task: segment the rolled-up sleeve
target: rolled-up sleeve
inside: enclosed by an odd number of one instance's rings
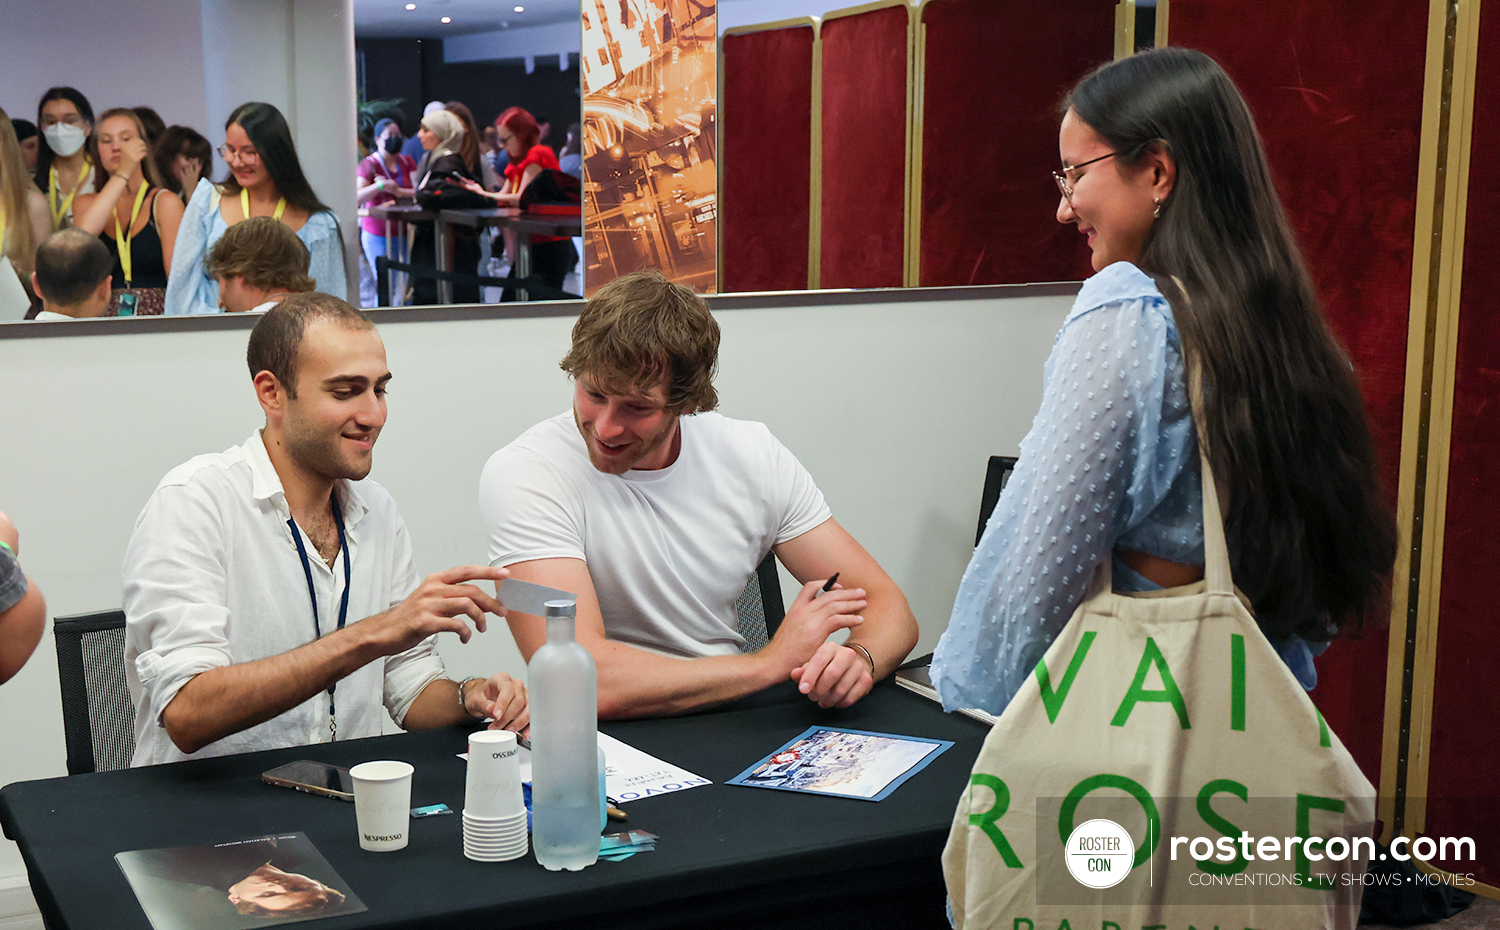
[[[123,595],[127,624],[127,656],[131,656],[141,692],[135,698],[149,708],[150,718],[160,725],[163,711],[184,684],[198,673],[233,664],[227,636],[228,621],[226,568],[228,561],[222,517],[210,500],[197,489],[181,485],[159,487],[140,515],[125,557]]]
[[[384,661],[383,704],[397,725],[404,725],[404,719],[411,705],[426,686],[446,673],[444,664],[437,651],[437,638],[434,634],[407,650],[388,657]],[[420,579],[414,564],[412,547],[408,531],[404,524],[399,524],[391,551],[392,565],[388,577],[392,580],[387,598],[388,609],[402,603],[418,586]]]

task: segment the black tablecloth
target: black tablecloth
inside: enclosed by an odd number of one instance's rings
[[[19,844],[40,906],[50,925],[74,929],[150,927],[112,856],[120,851],[217,842],[271,833],[304,832],[368,906],[368,913],[323,919],[318,927],[725,927],[824,919],[836,926],[945,926],[939,857],[957,803],[987,728],[965,717],[946,715],[928,701],[885,682],[852,709],[824,712],[786,686],[711,712],[674,718],[607,723],[600,728],[618,739],[716,783],[628,803],[629,825],[658,834],[657,851],[575,872],[548,872],[529,856],[507,863],[475,863],[462,856],[461,824],[467,731],[456,728],[13,784],[0,789],[0,827]],[[952,740],[956,744],[880,803],[722,784],[803,731],[816,724]],[[413,820],[409,847],[390,854],[359,850],[353,804],[264,785],[260,772],[303,757],[347,766],[374,759],[400,759],[414,764],[413,806],[446,802],[454,815]]]

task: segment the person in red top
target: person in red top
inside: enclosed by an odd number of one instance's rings
[[[509,157],[504,172],[506,181],[499,192],[488,192],[475,183],[465,184],[469,189],[492,199],[500,206],[519,206],[521,194],[543,170],[560,170],[556,155],[550,147],[538,143],[540,132],[536,119],[522,107],[510,107],[496,118],[497,141]],[[548,287],[559,289],[577,261],[577,252],[567,237],[533,236],[531,240],[531,272]],[[511,262],[510,281],[515,279],[515,240],[513,231],[506,229],[505,234],[506,253]],[[514,300],[514,288],[506,286],[502,301]]]

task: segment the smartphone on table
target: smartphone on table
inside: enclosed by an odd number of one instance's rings
[[[353,802],[354,798],[352,777],[348,768],[313,761],[301,760],[274,768],[263,773],[262,780],[266,783]]]

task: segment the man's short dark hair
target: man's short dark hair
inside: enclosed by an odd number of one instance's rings
[[[46,301],[62,306],[74,306],[87,299],[112,272],[114,261],[100,238],[72,227],[50,234],[37,249],[35,266],[38,290]]]
[[[268,216],[248,218],[229,227],[216,242],[204,260],[205,270],[210,277],[223,278],[239,277],[248,286],[261,290],[282,289],[294,292],[313,291],[316,281],[307,274],[310,264],[310,252],[297,235],[283,223]]]
[[[319,292],[305,292],[291,295],[269,309],[252,330],[247,349],[248,368],[253,378],[263,371],[273,374],[291,397],[295,398],[297,355],[307,327],[311,322],[324,319],[353,330],[374,330],[374,326],[365,315],[341,299]]]
[[[719,327],[702,298],[690,288],[669,280],[657,270],[629,273],[603,286],[588,300],[573,329],[571,349],[559,365],[573,377],[587,376],[603,392],[621,395],[650,389],[667,377],[667,410],[671,413],[692,413],[712,410],[718,405],[714,385],[720,336]]]

